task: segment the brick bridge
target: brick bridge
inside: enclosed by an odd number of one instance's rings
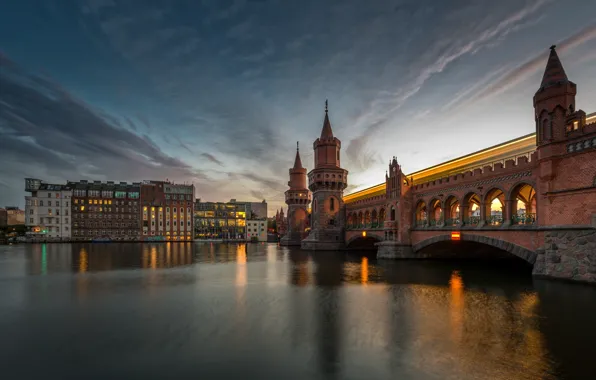
[[[588,115],[583,111],[575,109],[576,84],[569,81],[553,46],[542,82],[533,100],[536,132],[411,174],[404,174],[395,156],[390,162],[384,183],[343,197],[345,208],[345,241],[347,248],[375,247],[379,258],[430,258],[438,252],[450,252],[460,243],[469,251],[493,251],[515,255],[531,264],[535,275],[564,278],[596,283],[596,113]]]

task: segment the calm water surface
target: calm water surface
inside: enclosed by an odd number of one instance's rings
[[[312,254],[268,244],[235,245],[200,243],[161,244],[16,245],[0,247],[0,371],[2,379],[56,378],[112,379],[116,378],[173,379],[578,379],[596,379],[594,348],[596,341],[596,287],[532,279],[525,268],[493,263],[380,261],[354,254],[330,253]]]

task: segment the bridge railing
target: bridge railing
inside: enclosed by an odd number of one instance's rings
[[[444,225],[447,226],[456,226],[461,224],[461,222],[459,218],[453,218],[449,219],[446,219]]]
[[[524,225],[528,225],[535,224],[536,222],[536,214],[534,213],[525,213],[523,214],[518,214],[513,216],[512,219],[512,224]]]
[[[472,216],[465,219],[464,220],[464,224],[466,225],[475,226],[479,224],[480,222],[480,217],[476,216]]]
[[[489,225],[502,225],[504,220],[502,215],[492,215],[494,216],[490,216],[486,221],[486,224]]]

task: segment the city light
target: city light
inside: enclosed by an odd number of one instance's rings
[[[452,232],[451,235],[451,240],[456,241],[457,241],[461,240],[461,236],[460,232]]]

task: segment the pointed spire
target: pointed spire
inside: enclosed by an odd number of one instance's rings
[[[559,82],[568,82],[568,79],[564,69],[555,49],[557,45],[552,45],[550,48],[550,53],[546,67],[541,84],[541,88],[548,87],[555,84]]]
[[[323,127],[320,138],[323,139],[332,139],[333,137],[333,133],[331,127],[331,126],[328,115],[328,102],[326,99],[325,104],[325,117]]]
[[[299,153],[299,144],[297,141],[297,149],[293,169],[303,169],[302,162],[301,164],[301,159]]]

